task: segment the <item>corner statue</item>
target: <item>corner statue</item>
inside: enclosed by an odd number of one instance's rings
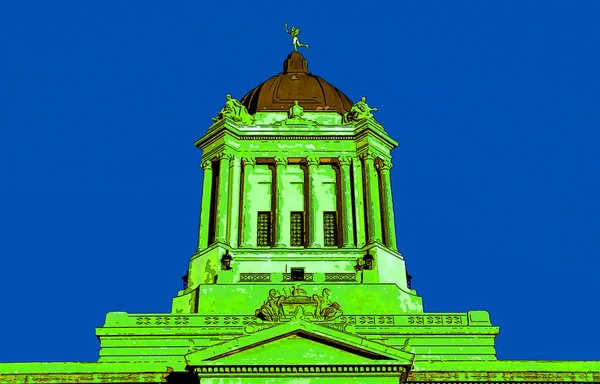
[[[373,118],[372,110],[374,112],[378,110],[377,108],[371,108],[366,102],[366,97],[362,97],[361,100],[354,104],[351,109],[348,113],[344,114],[344,122],[348,123],[352,121],[356,121],[369,118]]]
[[[227,101],[226,101],[225,105],[216,117],[211,119],[216,122],[223,119],[227,117],[231,119],[235,122],[240,123],[247,125],[251,125],[254,124],[254,119],[249,113],[245,106],[239,101],[235,99],[228,93],[226,96]]]
[[[299,42],[298,35],[300,33],[300,29],[293,26],[288,31],[288,23],[285,23],[285,26],[286,32],[292,36],[292,43],[294,47],[294,51],[298,51],[298,47],[305,47],[308,49],[310,49],[308,44],[302,44]]]

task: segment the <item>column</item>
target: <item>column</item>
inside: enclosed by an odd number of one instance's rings
[[[384,215],[384,230],[386,242],[386,246],[391,249],[397,250],[394,213],[393,206],[390,172],[392,165],[391,161],[381,161],[378,166],[380,170],[382,189],[382,211]]]
[[[360,159],[353,157],[352,161],[353,167],[355,203],[356,221],[356,229],[357,247],[363,247],[366,243],[365,211],[364,208],[363,179],[363,168]]]
[[[243,198],[241,203],[242,207],[242,216],[241,247],[246,248],[252,247],[251,240],[251,233],[253,226],[251,221],[252,217],[250,212],[251,206],[251,202],[249,198],[251,195],[251,188],[249,180],[250,175],[256,163],[256,159],[249,157],[242,158],[243,174],[244,175],[243,182]]]
[[[364,161],[365,173],[365,190],[366,194],[365,198],[367,206],[367,219],[369,243],[377,242],[381,243],[382,239],[381,216],[379,196],[379,187],[374,163],[376,157],[374,153],[370,151],[368,151],[362,155]]]
[[[240,206],[240,194],[241,172],[241,159],[238,157],[234,157],[230,165],[230,186],[229,184],[230,196],[229,203],[230,209],[230,213],[228,226],[229,230],[229,243],[232,248],[238,248],[238,237],[240,225],[239,226]]]
[[[217,242],[222,243],[227,243],[227,228],[229,212],[229,186],[230,164],[232,155],[225,151],[218,156],[220,161],[219,183],[217,193],[217,211],[215,231],[215,237]]]
[[[208,248],[208,235],[210,219],[210,212],[211,208],[210,206],[212,190],[213,173],[211,160],[204,160],[201,164],[203,171],[203,182],[202,191],[201,210],[199,228],[198,251]]]
[[[341,194],[342,216],[341,224],[342,230],[343,248],[354,247],[354,225],[352,205],[352,196],[350,171],[351,157],[341,157],[339,158],[341,182]]]
[[[322,246],[316,242],[316,226],[319,219],[318,214],[318,197],[316,191],[316,186],[317,170],[320,160],[318,157],[307,157],[308,179],[308,194],[309,192],[308,201],[308,248],[315,248]]]
[[[285,216],[284,218],[283,204],[284,202],[283,175],[287,163],[287,158],[281,157],[275,157],[275,163],[276,167],[275,174],[276,202],[274,211],[275,217],[275,248],[286,248],[285,239],[285,233],[283,232]]]

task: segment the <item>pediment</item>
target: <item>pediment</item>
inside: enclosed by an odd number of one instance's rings
[[[249,364],[260,362],[271,364],[293,365],[300,364],[367,364],[374,363],[411,365],[414,356],[406,352],[350,334],[302,320],[296,320],[201,350],[189,353],[186,357],[188,367],[194,367],[210,365]]]

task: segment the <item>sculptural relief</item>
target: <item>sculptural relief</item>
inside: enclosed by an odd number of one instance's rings
[[[288,296],[281,295],[274,289],[269,290],[269,297],[261,307],[255,311],[255,315],[260,319],[267,321],[280,321],[294,319],[302,319],[314,321],[331,321],[341,316],[343,312],[338,302],[332,302],[330,298],[331,292],[328,288],[323,289],[322,293],[308,296],[306,290],[300,287],[293,286]]]

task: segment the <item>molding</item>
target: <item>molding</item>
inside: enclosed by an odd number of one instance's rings
[[[406,374],[407,370],[406,366],[396,363],[386,363],[382,364],[361,364],[293,365],[248,365],[233,365],[205,366],[194,368],[194,372],[201,376],[207,376],[211,377],[222,376],[231,376],[238,377],[243,375],[272,376],[280,376],[285,375],[294,376],[313,376],[318,373],[321,376],[360,376],[364,375],[375,376],[396,376]]]

